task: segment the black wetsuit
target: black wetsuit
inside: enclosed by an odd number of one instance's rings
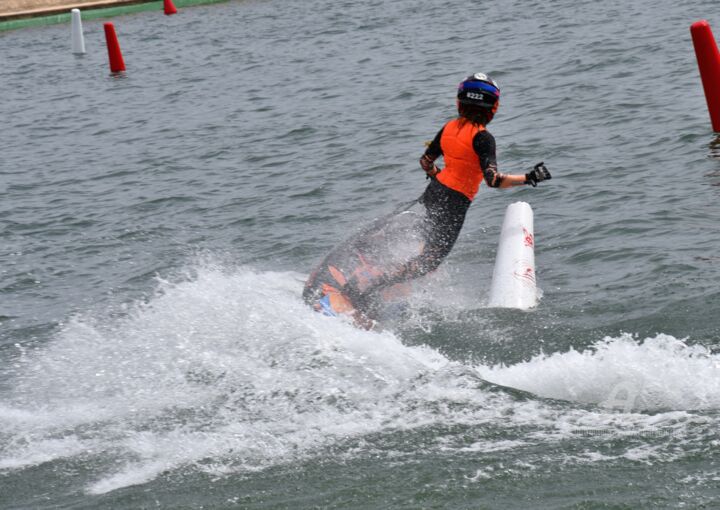
[[[456,241],[463,225],[466,213],[471,203],[470,199],[463,194],[447,187],[433,178],[418,201],[425,206],[427,213],[427,220],[423,226],[425,244],[421,254],[408,261],[394,272],[384,274],[375,280],[370,286],[360,290],[354,278],[349,278],[347,284],[343,286],[343,291],[357,309],[367,313],[372,313],[374,300],[373,296],[382,289],[401,282],[416,278],[435,270],[450,252]],[[494,137],[485,130],[481,130],[473,138],[473,148],[478,156],[484,179],[489,187],[498,187],[503,179],[497,170],[495,143]],[[433,161],[442,155],[441,140],[444,127],[438,133],[425,152]],[[307,284],[308,296],[313,295],[310,291],[318,286],[313,284]]]
[[[426,246],[421,256],[415,261],[414,276],[420,276],[435,269],[450,252],[456,241],[464,222],[465,216],[471,202],[466,196],[445,186],[436,179],[432,180],[419,200],[426,206],[429,221],[426,232]],[[478,156],[485,181],[490,187],[499,187],[502,177],[497,170],[495,138],[486,130],[481,130],[473,138],[473,148]],[[443,127],[438,133],[427,149],[424,155],[434,160],[443,155],[440,141],[443,133]]]

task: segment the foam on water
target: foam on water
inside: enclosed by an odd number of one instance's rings
[[[528,361],[510,366],[480,367],[478,372],[489,381],[525,390],[544,397],[598,404],[604,407],[646,411],[720,409],[720,356],[702,345],[688,345],[686,341],[662,334],[639,342],[631,335],[625,334],[616,338],[607,337],[590,348],[581,352],[573,350],[563,353],[541,354]]]
[[[438,450],[492,452],[527,444],[575,437],[579,428],[604,427],[614,434],[663,426],[678,428],[698,418],[682,410],[718,406],[717,357],[699,347],[689,347],[681,341],[662,336],[639,345],[632,338],[606,339],[591,352],[547,355],[511,367],[470,367],[450,360],[431,348],[405,346],[394,333],[360,331],[345,321],[313,313],[300,299],[303,276],[292,273],[274,273],[202,263],[192,269],[193,275],[176,282],[161,281],[154,296],[129,308],[119,317],[78,316],[66,323],[47,345],[31,352],[19,352],[12,364],[4,369],[13,389],[0,406],[0,470],[16,470],[65,459],[78,459],[98,465],[95,478],[87,482],[85,491],[96,494],[149,481],[165,472],[188,466],[214,475],[255,470],[303,458],[339,442],[376,433],[455,424],[506,429],[532,427],[535,432],[520,439],[480,438],[474,443],[437,438]],[[653,415],[592,410],[535,399],[519,399],[506,392],[489,389],[478,374],[488,380],[546,396],[582,402],[602,403],[609,383],[645,379],[639,402],[642,409],[669,408],[677,411]],[[662,374],[652,375],[658,366],[666,367]]]
[[[19,468],[87,451],[122,456],[127,466],[88,487],[93,493],[150,480],[159,473],[183,464],[231,456],[231,463],[250,469],[293,456],[337,438],[423,422],[421,414],[411,423],[394,404],[394,393],[412,389],[417,378],[451,364],[432,349],[406,348],[393,334],[359,331],[348,323],[311,312],[299,298],[302,281],[299,275],[284,273],[256,273],[247,269],[229,272],[211,264],[199,268],[195,277],[180,283],[161,282],[155,297],[131,309],[124,318],[106,321],[80,316],[67,323],[47,347],[19,356],[10,373],[15,391],[0,410],[0,421],[9,445],[3,452],[0,467]],[[423,391],[434,391],[430,384]]]

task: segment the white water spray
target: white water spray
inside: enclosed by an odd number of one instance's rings
[[[119,319],[75,317],[45,347],[18,357],[7,375],[14,390],[0,401],[0,470],[15,470],[80,457],[101,466],[84,490],[97,494],[151,481],[163,473],[188,466],[216,475],[251,471],[316,455],[326,447],[353,438],[393,431],[459,424],[482,430],[487,427],[532,427],[536,433],[523,442],[571,438],[579,427],[605,426],[649,429],[664,421],[675,424],[692,418],[681,410],[719,407],[717,356],[669,337],[639,345],[632,338],[608,339],[594,351],[547,355],[508,367],[471,367],[449,360],[431,348],[405,346],[395,334],[360,331],[347,322],[312,312],[300,299],[303,276],[290,273],[259,273],[243,268],[229,269],[206,263],[194,268],[195,275],[181,282],[160,282],[156,295],[132,307]],[[639,375],[646,378],[637,404],[630,413],[583,410],[530,399],[517,400],[505,392],[485,391],[482,378],[545,396],[599,404],[608,399],[607,384]],[[503,447],[490,437],[472,446],[480,452]],[[634,413],[634,409],[678,409],[660,417]],[[656,366],[666,367],[664,378],[650,374]],[[440,444],[439,448],[457,448],[451,444]]]

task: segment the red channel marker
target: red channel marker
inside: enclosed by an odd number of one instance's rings
[[[172,15],[177,13],[178,12],[172,1],[173,0],[164,0],[164,14],[167,15]]]
[[[703,85],[713,130],[720,133],[720,54],[709,23],[705,19],[692,24],[690,29]]]
[[[104,27],[107,45],[109,58],[110,69],[112,73],[118,73],[126,70],[118,39],[115,30],[113,23],[105,23]]]

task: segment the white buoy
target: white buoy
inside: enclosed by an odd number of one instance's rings
[[[75,54],[85,54],[85,46],[80,9],[71,9],[72,23],[72,52]]]
[[[489,300],[489,306],[493,307],[527,309],[534,307],[537,303],[538,297],[535,272],[533,212],[529,204],[524,202],[516,202],[508,206],[506,212],[501,231],[493,274]]]

